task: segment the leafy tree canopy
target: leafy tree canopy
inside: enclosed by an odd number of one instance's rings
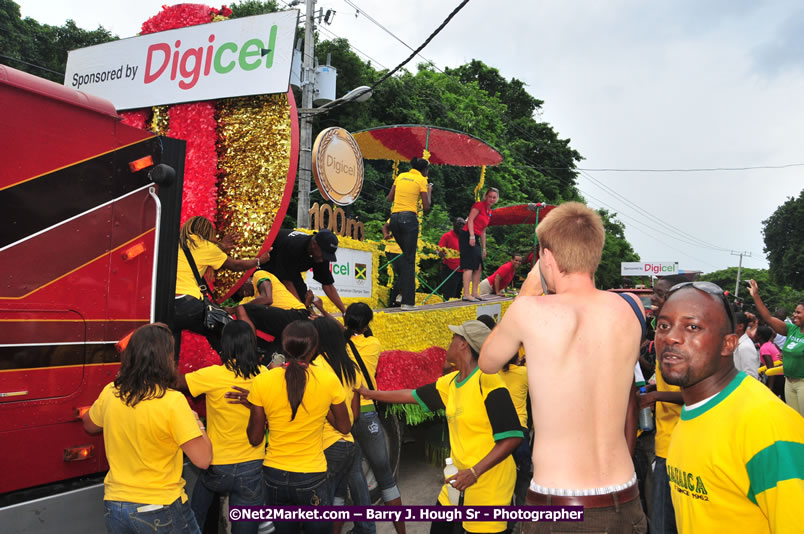
[[[741,274],[741,286],[737,295],[745,304],[748,309],[753,309],[753,302],[748,292],[746,281],[753,278],[758,284],[760,297],[771,312],[778,307],[784,307],[791,314],[798,303],[804,301],[804,291],[794,289],[789,286],[776,283],[768,269],[757,269],[743,268]],[[737,279],[738,267],[733,267],[701,275],[702,280],[714,282],[733,296]]]
[[[802,222],[804,222],[804,189],[797,198],[790,197],[785,203],[778,207],[770,217],[762,223],[765,246],[764,250],[768,256],[771,277],[777,283],[790,285],[796,288],[804,288],[804,233],[802,233]]]

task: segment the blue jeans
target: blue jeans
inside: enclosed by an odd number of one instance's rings
[[[110,534],[202,534],[188,502],[182,503],[180,498],[169,505],[165,505],[156,510],[137,512],[138,508],[146,506],[147,504],[118,501],[104,501],[106,530]]]
[[[335,497],[345,498],[348,478],[355,456],[355,443],[344,440],[340,440],[323,451],[327,460],[328,494],[328,499],[330,503],[335,503]],[[340,504],[344,503],[341,499]]]
[[[229,494],[229,506],[259,506],[264,503],[262,477],[262,459],[234,464],[212,465],[206,470],[201,472],[193,490],[191,501],[191,508],[196,518],[198,525],[204,525],[208,511],[217,493]],[[255,534],[259,526],[258,522],[241,521],[232,523],[232,534]]]
[[[409,305],[415,305],[415,262],[419,228],[417,215],[413,212],[399,212],[391,214],[389,227],[402,252],[402,258],[398,259],[393,263],[400,263],[400,289],[402,297],[402,304]]]
[[[295,505],[300,506],[329,506],[327,472],[309,473],[291,472],[264,466],[263,471],[263,478],[265,489],[265,506]],[[330,534],[333,528],[332,522],[282,522],[274,522],[277,534],[294,534],[302,531],[302,525],[306,534]]]
[[[372,504],[365,476],[363,472],[363,455],[359,443],[355,442],[355,455],[351,470],[348,479],[348,485],[353,505],[360,506],[371,506]],[[376,524],[373,522],[361,522],[355,521],[353,531],[356,534],[372,534],[376,533]]]
[[[373,472],[383,496],[383,501],[388,502],[401,497],[391,468],[388,453],[385,433],[377,411],[361,413],[355,422],[352,432],[355,439],[360,444],[360,450],[367,460]]]
[[[652,504],[650,522],[650,529],[651,533],[660,534],[673,534],[677,533],[677,529],[673,505],[671,498],[671,490],[668,479],[666,468],[666,459],[656,455],[653,476],[653,483]]]

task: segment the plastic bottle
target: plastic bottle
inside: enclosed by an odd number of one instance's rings
[[[445,461],[444,476],[446,481],[450,477],[458,473],[458,469],[453,463],[453,459],[448,457]],[[458,505],[460,497],[460,491],[456,489],[451,485],[447,484],[448,499],[452,505]]]
[[[646,406],[639,410],[638,422],[639,428],[643,431],[648,432],[654,430],[654,424],[653,415],[650,406]],[[644,395],[646,393],[646,389],[644,386],[640,388],[640,395]]]

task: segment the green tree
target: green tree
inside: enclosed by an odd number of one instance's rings
[[[604,209],[597,210],[603,219],[604,227],[606,231],[606,238],[600,264],[595,274],[596,287],[603,289],[615,288],[620,287],[622,279],[620,262],[626,262],[639,261],[639,257],[625,237],[624,233],[625,227],[623,223],[616,219],[616,214],[611,213]]]
[[[19,5],[10,0],[0,0],[0,53],[10,58],[0,57],[0,62],[15,68],[63,84],[68,51],[119,39],[101,26],[94,30],[85,30],[76,26],[74,20],[67,20],[63,26],[52,26],[40,23],[28,17],[22,20]]]
[[[804,189],[797,198],[789,197],[787,201],[776,209],[772,215],[762,223],[765,246],[764,250],[767,254],[770,265],[770,273],[773,280],[778,283],[790,285],[796,288],[804,288],[804,233],[800,230],[804,220]]]
[[[771,273],[765,269],[759,269],[743,268],[741,274],[741,286],[737,296],[744,301],[748,309],[753,309],[753,302],[748,292],[746,281],[750,279],[756,280],[762,300],[771,312],[778,307],[784,307],[790,314],[799,302],[804,301],[804,291],[794,289],[789,286],[779,284],[775,282]],[[737,278],[737,267],[732,267],[727,269],[716,271],[702,275],[700,279],[714,282],[733,296]]]
[[[235,2],[231,4],[227,4],[232,11],[230,18],[240,18],[250,16],[272,13],[278,11],[278,6],[276,1],[270,0],[266,1],[254,0],[244,0],[239,2]]]

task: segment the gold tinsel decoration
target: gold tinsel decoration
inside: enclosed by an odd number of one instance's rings
[[[158,135],[167,135],[169,128],[169,119],[168,112],[169,106],[165,105],[160,106],[154,106],[152,109],[152,116],[149,127],[151,131]]]
[[[216,225],[221,234],[236,232],[240,234],[240,242],[229,254],[237,259],[252,258],[258,255],[273,224],[285,192],[291,151],[291,128],[290,109],[286,94],[273,94],[219,100],[217,108],[218,133],[219,179],[217,204],[218,210]],[[216,292],[219,296],[223,295],[239,281],[243,274],[221,269],[217,274]]]

